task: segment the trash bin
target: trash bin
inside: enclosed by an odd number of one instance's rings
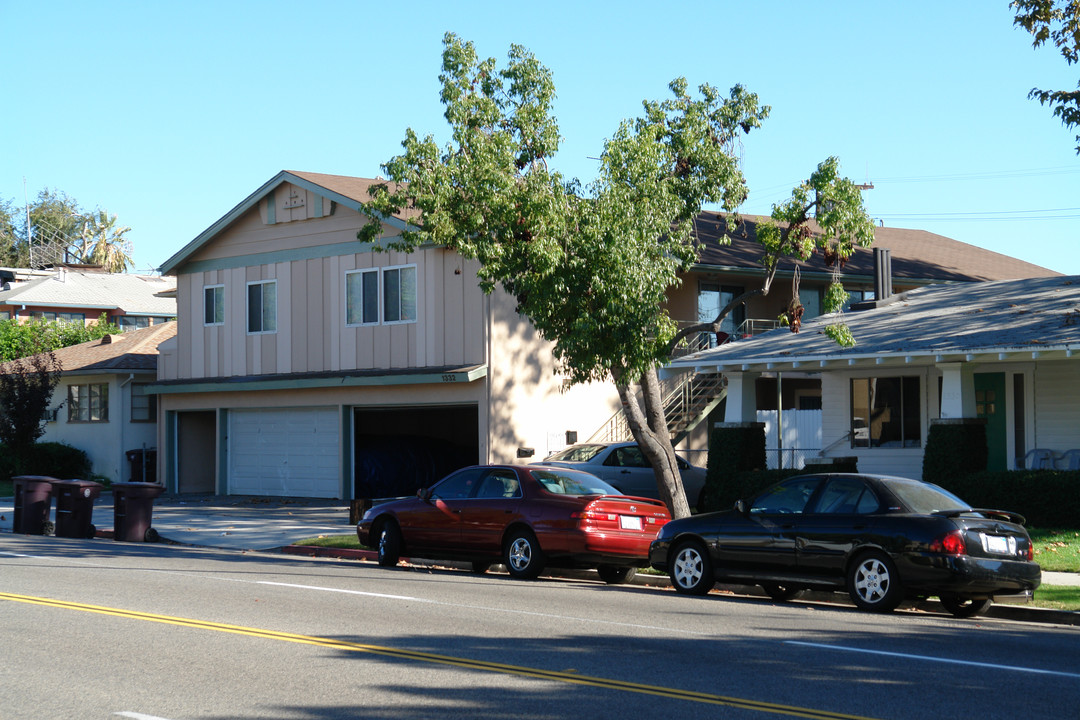
[[[164,488],[156,483],[129,482],[112,484],[114,499],[114,541],[143,542],[154,538],[156,534],[151,531],[153,500],[163,492]]]
[[[92,522],[92,516],[94,501],[100,494],[104,486],[97,482],[81,480],[56,480],[51,484],[56,501],[55,535],[59,537],[74,538],[93,538],[97,531]]]
[[[132,482],[156,483],[156,449],[137,449],[128,451],[125,454],[130,466],[130,474]]]
[[[16,476],[12,478],[14,493],[13,532],[34,535],[48,534],[49,517],[51,504],[52,484],[57,479],[45,476],[28,476]]]

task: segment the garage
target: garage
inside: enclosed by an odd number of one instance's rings
[[[342,494],[339,485],[340,467],[340,425],[338,409],[334,407],[277,409],[231,410],[228,415],[228,490],[230,494],[293,497],[341,498]]]
[[[429,486],[454,470],[480,462],[478,409],[476,405],[444,405],[377,408],[356,408],[354,412],[354,453],[355,474],[354,497],[358,499],[410,496],[419,488]]]

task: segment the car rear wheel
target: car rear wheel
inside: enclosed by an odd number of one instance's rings
[[[962,618],[967,618],[979,615],[985,612],[992,605],[992,600],[988,598],[974,599],[963,598],[956,595],[947,594],[939,597],[942,606],[955,617]]]
[[[378,564],[383,567],[389,567],[396,566],[400,558],[402,541],[400,530],[394,521],[388,519],[381,527],[377,549],[377,556]]]
[[[636,574],[636,568],[631,566],[600,565],[597,569],[598,574],[603,581],[608,584],[623,584],[629,582]]]
[[[504,563],[510,576],[517,579],[534,579],[539,576],[543,568],[544,562],[543,554],[535,536],[529,529],[519,529],[511,532],[504,545]]]
[[[774,600],[780,602],[788,601],[794,599],[801,594],[802,590],[798,588],[793,588],[788,586],[773,584],[762,586],[767,595]]]
[[[848,584],[849,594],[855,605],[861,609],[876,612],[890,612],[896,609],[903,599],[903,592],[897,571],[890,558],[882,551],[872,551],[859,556],[849,569]]]
[[[690,595],[705,595],[711,590],[715,583],[711,560],[703,545],[695,541],[691,541],[682,544],[675,548],[673,559],[669,564],[669,575],[673,585],[678,592]]]

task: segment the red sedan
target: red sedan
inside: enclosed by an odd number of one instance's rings
[[[484,572],[493,564],[501,562],[513,578],[535,579],[547,567],[596,568],[605,582],[622,583],[633,577],[637,568],[647,566],[649,545],[670,516],[665,505],[658,500],[625,496],[600,479],[588,473],[552,466],[471,466],[451,474],[432,487],[420,490],[415,497],[380,503],[368,510],[356,527],[361,544],[377,547],[379,565],[394,566],[403,554],[427,558],[471,561],[475,572]]]

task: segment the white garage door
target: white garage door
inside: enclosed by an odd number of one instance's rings
[[[337,408],[300,408],[291,409],[233,410],[229,412],[229,490],[230,494],[333,498],[342,497],[339,485],[340,461],[339,441],[340,429],[339,414]]]

